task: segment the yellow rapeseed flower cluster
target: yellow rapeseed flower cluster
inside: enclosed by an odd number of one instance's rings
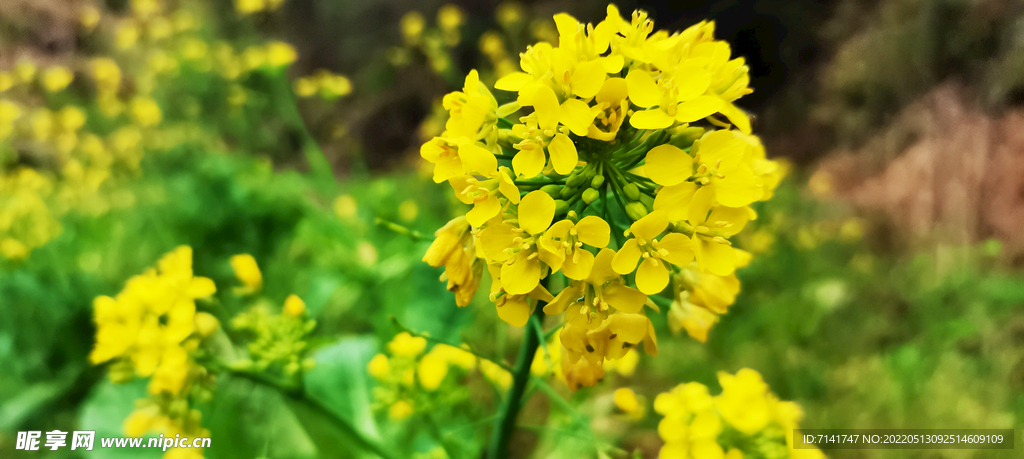
[[[182,245],[161,258],[156,266],[128,280],[123,290],[114,297],[100,296],[94,300],[94,316],[97,329],[95,345],[89,357],[91,364],[111,362],[110,375],[115,382],[124,382],[136,376],[150,378],[148,386],[149,397],[137,401],[135,410],[124,422],[125,435],[138,437],[150,433],[160,433],[169,436],[209,437],[209,432],[200,425],[201,413],[190,406],[196,396],[210,397],[214,383],[213,376],[195,362],[194,355],[201,341],[219,328],[219,321],[208,313],[196,311],[196,300],[211,296],[217,291],[214,283],[208,278],[194,276],[192,268],[192,248]],[[165,453],[165,458],[202,457],[200,450],[172,449]]]
[[[451,404],[458,401],[461,392],[453,390],[438,390],[447,382],[453,388],[459,384],[447,376],[456,368],[462,376],[479,368],[482,375],[503,390],[512,384],[512,375],[500,366],[490,361],[478,358],[467,350],[441,343],[435,345],[427,352],[428,343],[425,338],[401,331],[386,345],[387,353],[377,353],[367,364],[367,373],[378,382],[374,390],[374,405],[381,411],[386,411],[389,418],[398,421],[406,419],[419,411],[430,410],[439,403]]]
[[[718,378],[723,391],[718,396],[711,396],[706,385],[694,382],[682,384],[667,392],[659,394],[654,401],[654,410],[665,417],[658,424],[658,434],[666,444],[660,449],[659,459],[705,458],[710,459],[741,459],[751,457],[821,459],[825,457],[818,449],[793,449],[792,433],[804,415],[801,408],[793,402],[780,401],[769,389],[759,373],[751,369],[742,369],[735,374],[719,371]]]
[[[750,257],[728,240],[756,216],[749,204],[770,198],[782,172],[778,164],[768,159],[758,138],[750,134],[750,121],[733,101],[750,92],[748,70],[742,58],[732,58],[729,44],[713,39],[714,23],[702,22],[678,33],[656,31],[644,11],[636,11],[628,21],[610,4],[606,18],[597,25],[582,24],[567,14],[555,15],[558,43],[539,42],[520,55],[521,70],[497,80],[493,89],[511,92],[515,100],[501,106],[475,70],[468,73],[463,89],[446,95],[442,103],[449,115],[444,132],[421,146],[421,156],[432,164],[434,182],[448,182],[458,199],[472,208],[439,230],[423,261],[446,270],[444,278],[460,305],[467,305],[480,285],[485,266],[493,281],[489,297],[503,321],[523,327],[541,301],[546,315],[566,314],[560,340],[564,350],[563,366],[581,365],[596,375],[606,360],[618,360],[642,342],[647,353],[657,354],[656,335],[644,307],[674,283],[678,292],[701,288],[702,306],[717,313],[724,312],[719,284],[711,276],[728,277]],[[549,292],[546,280],[557,272],[569,283],[561,292]],[[701,276],[693,286],[683,281],[690,270]]]

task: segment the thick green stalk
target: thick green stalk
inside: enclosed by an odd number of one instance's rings
[[[522,404],[522,398],[531,376],[530,369],[541,339],[537,331],[539,328],[528,325],[524,328],[524,339],[521,345],[514,370],[512,386],[505,397],[498,413],[488,450],[487,457],[491,459],[502,459],[507,457],[510,441],[516,427],[516,420]],[[544,316],[543,309],[545,302],[539,301],[535,310],[529,321],[541,321]]]

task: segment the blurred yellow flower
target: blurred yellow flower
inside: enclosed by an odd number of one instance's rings
[[[294,294],[290,294],[285,300],[283,307],[283,311],[285,315],[293,317],[300,317],[305,313],[306,307],[305,303],[301,298]]]
[[[101,12],[96,6],[90,5],[85,5],[79,13],[79,22],[85,31],[92,31],[98,24],[102,17]]]
[[[270,67],[280,67],[287,66],[293,63],[297,60],[298,56],[296,49],[290,44],[279,41],[272,41],[266,45],[267,62]]]
[[[24,84],[32,82],[35,76],[37,69],[34,63],[26,60],[21,60],[14,66],[13,75],[17,78],[18,82]]]
[[[388,413],[389,418],[396,421],[401,421],[407,419],[415,412],[412,404],[410,401],[400,400],[391,405],[389,408]]]
[[[423,353],[426,347],[427,343],[426,339],[422,337],[413,336],[407,332],[401,332],[394,337],[388,344],[388,349],[391,354],[395,356],[413,358]]]
[[[127,49],[135,46],[138,40],[139,34],[138,28],[134,22],[129,19],[122,19],[117,28],[115,35],[115,46],[119,49]]]
[[[389,375],[390,371],[389,358],[384,354],[377,354],[368,362],[367,369],[368,374],[379,380],[384,380]]]
[[[143,96],[138,96],[131,101],[131,114],[133,119],[139,126],[146,127],[150,127],[159,124],[162,120],[162,112],[160,107],[154,99]]]
[[[73,81],[74,75],[71,71],[64,67],[60,66],[55,66],[47,69],[43,72],[42,79],[42,84],[45,90],[52,93],[62,91]]]
[[[254,257],[248,254],[239,254],[231,257],[229,261],[236,278],[244,284],[246,293],[254,292],[262,288],[263,281],[262,274]]]
[[[403,201],[398,208],[398,214],[400,219],[406,222],[411,222],[415,220],[418,214],[418,207],[415,201],[411,199]]]
[[[422,14],[416,11],[411,11],[403,15],[400,21],[400,28],[403,38],[407,44],[415,44],[419,42],[422,33],[425,26],[425,20]]]
[[[421,386],[428,391],[433,391],[439,388],[448,372],[448,363],[441,357],[431,352],[425,355],[420,361],[417,367],[417,374]]]
[[[235,0],[234,4],[236,10],[239,14],[246,15],[255,13],[261,11],[265,8],[264,0]]]
[[[333,206],[335,214],[342,219],[349,219],[354,218],[357,214],[358,207],[355,198],[350,195],[346,194],[336,198]]]

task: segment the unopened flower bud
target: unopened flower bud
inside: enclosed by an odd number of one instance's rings
[[[600,195],[599,191],[593,188],[588,188],[583,192],[582,197],[583,201],[587,204],[591,203],[598,199]]]
[[[633,183],[629,183],[624,185],[622,189],[626,197],[631,201],[638,201],[640,197],[640,191],[637,185]]]
[[[700,138],[705,132],[704,128],[691,126],[683,130],[678,134],[673,136],[669,141],[669,144],[673,145],[682,149],[690,148],[696,140]]]
[[[568,203],[564,200],[556,200],[555,203],[556,204],[555,211],[555,215],[561,215],[569,211],[569,207]]]
[[[583,184],[587,181],[587,176],[573,172],[569,177],[566,182],[566,186],[576,188]]]
[[[560,196],[560,194],[562,187],[556,184],[551,184],[543,186],[539,189],[552,197],[556,199]]]
[[[560,197],[563,199],[568,199],[576,194],[577,188],[573,186],[565,186],[560,192]]]
[[[646,216],[649,212],[645,205],[637,200],[626,205],[626,208],[625,208],[627,216],[634,221],[639,220]]]
[[[591,187],[595,189],[599,189],[604,183],[604,176],[602,175],[596,175],[591,181]]]

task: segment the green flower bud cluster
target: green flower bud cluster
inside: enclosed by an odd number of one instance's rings
[[[300,372],[313,368],[315,364],[314,360],[304,357],[309,348],[305,337],[316,327],[316,321],[302,315],[296,316],[289,314],[271,314],[267,308],[258,305],[234,317],[231,322],[231,328],[248,335],[252,338],[247,347],[250,358],[241,360],[234,365],[236,369],[260,372],[268,371],[289,378],[297,378]]]

